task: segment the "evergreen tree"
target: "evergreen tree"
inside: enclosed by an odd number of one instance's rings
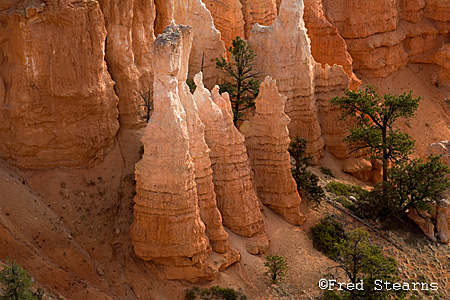
[[[253,66],[256,55],[245,40],[244,40],[238,36],[232,41],[232,45],[229,49],[232,57],[232,62],[228,62],[224,57],[216,58],[216,68],[224,71],[228,78],[225,82],[219,85],[220,89],[220,93],[226,92],[229,94],[233,112],[233,119],[235,126],[244,115],[243,111],[244,111],[255,106],[254,101],[258,94],[259,90],[259,81],[253,78],[257,74],[253,72],[254,66]]]
[[[331,103],[338,106],[343,110],[341,119],[346,119],[350,117],[356,118],[356,126],[350,130],[350,135],[344,140],[352,147],[354,151],[363,149],[368,151],[371,159],[380,162],[382,166],[383,178],[384,182],[388,181],[388,168],[389,162],[399,162],[403,159],[407,158],[413,151],[414,141],[409,135],[393,128],[395,121],[401,117],[408,118],[413,116],[419,105],[420,98],[413,98],[411,92],[398,96],[386,94],[382,97],[378,93],[375,87],[369,86],[364,90],[350,91],[346,91],[344,97],[336,97],[331,100]]]
[[[399,202],[396,206],[404,212],[406,212],[411,208],[430,211],[431,207],[428,205],[431,201],[435,201],[439,199],[441,193],[450,187],[450,179],[446,176],[450,172],[450,168],[442,163],[440,156],[434,155],[430,155],[425,163],[420,159],[414,159],[394,167],[390,169],[390,182],[393,187]]]
[[[0,272],[0,282],[2,286],[0,300],[32,300],[37,299],[30,290],[33,284],[33,280],[31,276],[18,264],[14,261],[7,260],[5,268]]]

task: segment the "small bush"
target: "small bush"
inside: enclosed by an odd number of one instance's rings
[[[331,259],[336,260],[339,254],[339,250],[338,245],[345,237],[345,233],[343,228],[338,222],[334,220],[329,216],[324,218],[317,224],[310,229],[311,231],[313,246],[324,254]]]
[[[352,196],[356,198],[358,201],[361,197],[365,196],[368,191],[357,186],[351,185],[347,185],[343,183],[330,181],[326,186],[326,188],[329,192],[333,193],[337,196],[343,196],[347,197]]]
[[[186,82],[189,87],[191,93],[194,93],[197,86],[196,85],[193,79],[192,78],[188,78],[187,77]]]
[[[247,300],[247,296],[242,293],[231,288],[222,288],[219,286],[214,286],[210,288],[201,289],[197,287],[193,287],[191,290],[187,290],[185,300],[195,300],[198,296],[204,300]]]
[[[330,168],[322,167],[319,168],[322,174],[329,176],[333,178],[335,177]]]
[[[280,282],[284,280],[287,275],[288,266],[287,263],[286,259],[284,257],[277,254],[272,254],[274,255],[269,255],[265,257],[266,263],[265,261],[265,265],[268,269],[266,273],[271,278],[271,282],[275,284]]]
[[[43,299],[44,293],[39,289],[34,294],[32,291],[33,280],[26,270],[25,270],[18,264],[14,261],[7,260],[4,269],[0,273],[0,283],[2,287],[0,297],[1,300],[17,299],[28,300],[38,300]]]
[[[357,210],[357,206],[351,201],[347,198],[343,196],[339,196],[334,200],[336,201],[342,205],[345,208],[353,212],[356,212]]]
[[[306,139],[296,137],[291,143],[289,148],[289,152],[295,162],[293,166],[291,171],[293,177],[297,184],[297,188],[301,195],[309,199],[319,203],[324,196],[324,192],[322,188],[319,184],[319,179],[316,175],[312,173],[307,169],[310,165],[309,161],[312,158],[306,155],[306,147],[307,143]]]

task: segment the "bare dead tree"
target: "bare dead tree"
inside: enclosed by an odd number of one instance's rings
[[[139,106],[144,108],[141,114],[142,119],[146,120],[147,124],[148,123],[154,109],[153,103],[153,99],[151,96],[150,89],[147,93],[143,93],[141,90],[139,93],[143,102],[144,103]]]

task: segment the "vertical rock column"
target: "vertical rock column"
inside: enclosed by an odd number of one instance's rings
[[[142,160],[136,164],[136,191],[133,223],[131,224],[130,233],[136,255],[144,260],[151,260],[157,263],[164,264],[167,277],[193,280],[200,277],[213,278],[218,271],[207,266],[205,262],[211,251],[208,239],[205,235],[205,227],[200,218],[194,170],[194,164],[189,152],[189,139],[185,114],[178,93],[178,75],[180,71],[183,45],[192,41],[192,32],[190,26],[168,26],[163,34],[159,35],[154,44],[154,68],[155,72],[154,91],[154,111],[143,137],[144,153]]]
[[[186,120],[189,139],[189,152],[194,164],[195,169],[194,173],[197,187],[199,209],[201,218],[206,227],[206,233],[209,238],[213,250],[222,254],[227,253],[228,260],[228,264],[236,262],[240,257],[239,253],[230,247],[228,240],[228,235],[225,231],[222,225],[222,217],[217,207],[216,197],[212,176],[211,161],[209,156],[210,150],[205,141],[204,135],[205,127],[198,115],[198,111],[194,99],[186,82],[188,71],[189,54],[191,49],[191,43],[182,43],[181,60],[181,69],[178,75],[178,91],[181,102],[186,114]]]
[[[282,0],[279,14],[273,25],[268,27],[256,25],[254,26],[249,39],[249,43],[257,55],[256,62],[257,69],[263,74],[273,76],[277,81],[280,93],[287,97],[286,112],[291,119],[289,126],[290,137],[295,137],[299,136],[304,137],[308,140],[307,152],[313,156],[315,163],[321,158],[324,142],[321,136],[321,130],[317,118],[317,108],[314,99],[314,87],[313,83],[314,75],[313,66],[315,62],[312,57],[308,38],[303,18],[303,1],[295,0]]]
[[[205,72],[205,86],[212,87],[217,83],[223,75],[221,71],[216,68],[215,63],[215,58],[226,55],[224,42],[221,39],[221,33],[215,28],[213,18],[203,2],[200,0],[172,0],[174,3],[174,20],[176,24],[183,24],[193,26],[193,45],[189,60],[189,77],[191,78],[200,71]]]
[[[239,235],[250,237],[258,235],[257,241],[246,249],[251,253],[257,254],[266,250],[268,246],[268,240],[264,231],[265,227],[259,207],[259,203],[252,183],[249,162],[244,143],[244,138],[234,126],[231,115],[228,110],[225,100],[217,94],[212,97],[224,102],[218,104],[212,100],[210,92],[203,86],[201,73],[193,77],[197,87],[194,94],[194,98],[198,108],[200,117],[205,126],[205,139],[211,150],[211,158],[213,173],[213,180],[217,197],[218,206],[223,218],[223,224]]]
[[[286,98],[277,92],[276,81],[267,76],[265,80],[261,85],[259,94],[255,101],[256,107],[255,114],[249,124],[249,129],[245,134],[246,138],[245,142],[253,171],[255,183],[258,195],[262,202],[277,213],[281,215],[286,221],[295,225],[299,225],[303,223],[305,219],[299,210],[299,206],[301,199],[298,193],[295,182],[291,173],[290,156],[287,150],[290,142],[287,126],[291,119],[285,114],[284,109]]]

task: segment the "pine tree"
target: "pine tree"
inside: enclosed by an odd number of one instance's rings
[[[369,86],[364,90],[350,91],[346,91],[344,97],[336,97],[331,100],[331,103],[338,106],[343,110],[341,119],[345,120],[349,117],[356,118],[356,126],[350,129],[350,134],[345,140],[354,150],[367,150],[371,159],[380,162],[382,166],[383,178],[383,182],[388,181],[388,167],[390,162],[399,162],[407,157],[413,152],[414,140],[407,134],[393,128],[394,124],[400,117],[407,118],[412,117],[417,109],[419,104],[420,98],[413,98],[411,92],[398,96],[386,94],[382,97],[377,93],[376,87]]]
[[[228,62],[224,57],[216,58],[216,68],[224,71],[228,78],[225,82],[219,85],[220,88],[219,93],[227,92],[229,94],[233,112],[233,120],[235,125],[241,120],[244,115],[243,111],[244,111],[255,106],[254,101],[258,94],[259,90],[259,81],[253,78],[257,74],[253,72],[254,66],[253,66],[256,55],[247,42],[238,36],[232,41],[232,45],[229,49],[232,56],[232,62]]]
[[[0,272],[0,282],[2,286],[0,300],[32,300],[36,299],[31,290],[33,284],[33,280],[31,276],[18,264],[14,261],[7,260],[5,268]]]

